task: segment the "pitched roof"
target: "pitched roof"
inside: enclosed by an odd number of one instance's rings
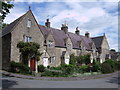
[[[11,23],[4,28],[3,28],[2,32],[2,36],[3,36],[11,32],[13,29],[19,22],[28,12],[26,13]]]
[[[110,51],[111,59],[116,60],[120,57],[120,52],[118,52]]]
[[[96,48],[102,47],[101,46],[103,39],[104,36],[98,36],[100,37],[96,37],[90,38],[94,41]]]
[[[83,43],[85,47],[87,50],[91,50],[91,43],[92,43],[94,42],[90,39],[92,38],[88,38],[84,36],[75,34],[76,33],[67,32],[69,33],[65,34],[64,31],[57,29],[53,28],[49,28],[45,26],[41,25],[39,25],[40,28],[45,38],[47,38],[48,34],[51,33],[52,34],[55,41],[55,46],[63,47],[67,47],[65,45],[65,39],[69,37],[70,37],[71,40],[73,45],[73,48],[80,49],[79,43],[81,42],[79,41],[83,41]]]
[[[71,41],[72,41],[73,47],[74,48],[80,49],[79,45],[81,40],[82,42],[83,40],[83,43],[85,47],[87,50],[91,50],[91,45],[92,41],[91,38],[88,38],[84,36],[75,34],[76,33],[67,32],[69,33],[65,34],[64,31],[57,29],[53,28],[49,28],[45,26],[41,25],[39,25],[39,27],[41,31],[42,32],[45,39],[46,39],[49,33],[51,33],[52,34],[55,41],[55,46],[63,47],[67,47],[65,45],[65,39],[69,37],[70,37]],[[13,29],[25,15],[30,11],[32,10],[29,10],[29,11],[17,19],[11,23],[6,27],[2,30],[2,36],[3,36],[11,32]],[[93,42],[95,40],[95,44],[97,44],[96,41],[93,37],[92,40],[93,38]]]
[[[55,44],[56,46],[65,47],[65,43],[64,40],[69,36],[66,34],[61,30],[53,28],[48,28],[45,26],[39,25],[40,29],[42,32],[45,38],[47,37],[50,32],[52,34],[55,41]]]

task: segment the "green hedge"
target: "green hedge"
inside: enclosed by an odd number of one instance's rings
[[[24,63],[19,63],[12,61],[10,63],[10,71],[14,73],[18,73],[27,74],[31,74],[30,69],[28,66],[23,64]]]
[[[43,65],[39,65],[38,68],[38,72],[44,72],[45,71],[45,67]]]
[[[100,62],[99,62],[95,60],[93,60],[92,71],[93,72],[97,72],[101,70],[101,66]]]
[[[78,67],[80,68],[79,71],[80,69],[80,73],[90,72],[90,65],[86,65]]]
[[[103,74],[112,73],[113,71],[113,70],[111,66],[112,65],[110,65],[107,63],[103,63],[101,66],[101,71]]]
[[[60,77],[65,75],[61,72],[56,70],[55,71],[49,70],[45,70],[45,72],[43,72],[42,71],[41,76],[43,76],[56,77]]]
[[[115,61],[111,59],[107,59],[104,63],[106,63],[110,65],[112,69],[113,73],[115,71],[116,65]]]

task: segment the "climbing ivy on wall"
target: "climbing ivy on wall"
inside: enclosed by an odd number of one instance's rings
[[[28,64],[28,61],[29,59],[34,57],[36,59],[34,60],[39,60],[39,58],[42,54],[41,52],[40,54],[39,48],[40,50],[40,45],[38,43],[32,42],[22,42],[22,41],[17,44],[17,49],[18,47],[21,54],[23,63],[26,64]]]

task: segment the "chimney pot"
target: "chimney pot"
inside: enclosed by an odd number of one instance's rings
[[[48,18],[45,23],[45,27],[46,25],[49,29],[50,27],[50,23]]]
[[[63,30],[66,34],[68,31],[68,26],[65,22],[65,24],[62,24],[61,30]]]
[[[76,30],[75,32],[78,36],[80,32],[80,31],[78,27],[76,27]]]
[[[88,39],[90,37],[90,33],[88,32],[86,32],[85,35]]]

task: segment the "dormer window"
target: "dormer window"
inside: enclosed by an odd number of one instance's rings
[[[71,44],[67,44],[67,49],[70,50],[72,49],[72,45]]]
[[[49,40],[48,43],[48,47],[51,48],[53,47],[53,41]]]
[[[30,19],[28,19],[27,23],[27,27],[30,28],[32,23]]]

